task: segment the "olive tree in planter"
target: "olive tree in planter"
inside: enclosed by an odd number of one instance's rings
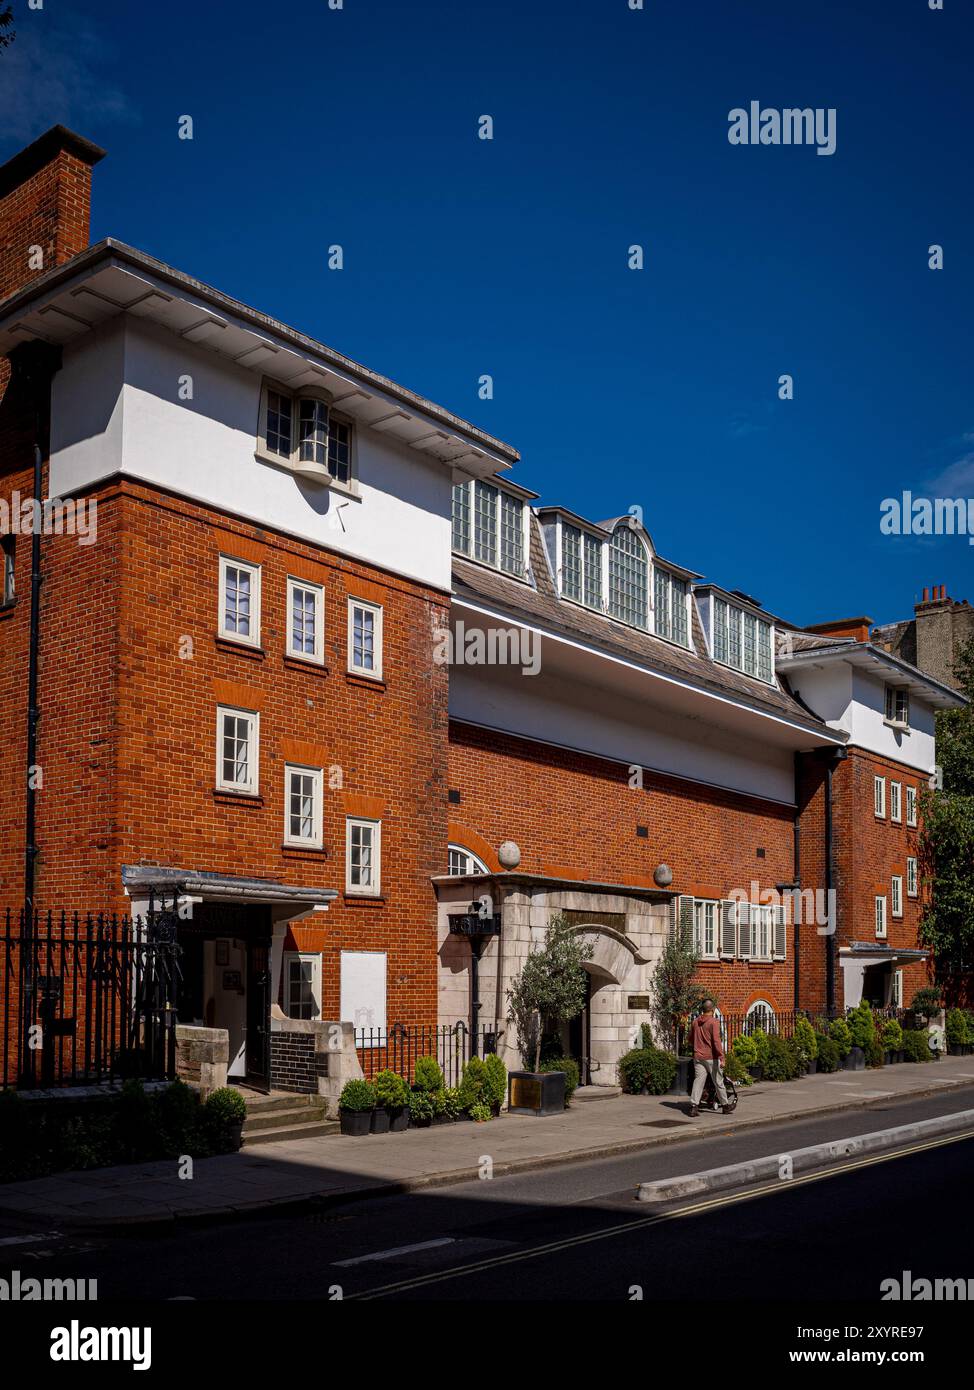
[[[807,1074],[814,1074],[817,1070],[818,1045],[814,1028],[806,1018],[800,1017],[795,1020],[794,1035],[794,1044],[800,1065]]]
[[[880,1035],[880,1045],[883,1051],[885,1063],[889,1064],[902,1061],[903,1032],[898,1020],[890,1018],[883,1023]]]
[[[674,1091],[681,1094],[687,1090],[692,1058],[683,1055],[688,1039],[689,1020],[700,1012],[704,1000],[712,996],[693,980],[701,959],[694,945],[692,919],[684,913],[666,942],[650,983],[653,1019],[658,1033],[668,1048],[672,1048],[677,1058],[677,1073],[673,1087]]]
[[[578,1016],[585,1006],[588,986],[585,964],[592,956],[592,947],[578,936],[562,914],[551,916],[542,946],[528,956],[520,973],[507,993],[509,1010],[523,1062],[530,1069],[525,1073],[513,1073],[511,1077],[537,1083],[538,1094],[543,1094],[544,1077],[539,1071],[542,1030],[544,1024],[561,1024]],[[562,1087],[560,1102],[563,1107],[564,1095]]]

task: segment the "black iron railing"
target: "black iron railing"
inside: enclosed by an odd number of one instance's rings
[[[454,1025],[407,1026],[399,1022],[387,1028],[355,1028],[355,1038],[359,1059],[367,1079],[372,1079],[379,1070],[391,1069],[412,1083],[416,1060],[424,1056],[434,1056],[444,1073],[445,1086],[454,1086],[458,1084],[465,1063],[471,1055],[472,1033],[465,1023],[460,1022]],[[476,1052],[481,1056],[496,1050],[496,1035],[493,1029],[481,1027],[478,1031]]]
[[[40,1088],[87,1084],[128,1076],[161,1080],[175,1076],[175,1026],[179,979],[179,948],[172,934],[154,916],[145,920],[102,914],[35,913],[32,918],[7,910],[3,916],[0,942],[0,1087]]]

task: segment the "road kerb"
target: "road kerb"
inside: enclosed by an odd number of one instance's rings
[[[821,1143],[792,1151],[784,1151],[758,1158],[695,1173],[656,1180],[637,1185],[636,1199],[641,1202],[660,1203],[781,1178],[783,1159],[787,1158],[789,1176],[822,1167],[848,1158],[896,1148],[925,1139],[971,1129],[974,1133],[974,1110],[969,1109],[883,1130]]]

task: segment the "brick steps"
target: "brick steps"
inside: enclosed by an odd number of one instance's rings
[[[319,1122],[308,1122],[260,1130],[244,1134],[242,1140],[242,1148],[247,1149],[255,1146],[290,1140],[317,1137],[339,1132],[340,1128],[339,1122],[323,1120]]]

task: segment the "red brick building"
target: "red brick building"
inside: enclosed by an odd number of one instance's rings
[[[933,711],[959,697],[856,631],[801,633],[740,591],[728,591],[660,555],[637,514],[599,524],[551,506],[506,477],[517,451],[386,378],[139,251],[110,240],[88,247],[89,178],[102,151],[58,127],[0,169],[0,350],[9,366],[0,403],[0,534],[5,568],[0,620],[0,704],[9,733],[0,752],[0,903],[144,913],[162,898],[178,906],[185,976],[179,1007],[185,1024],[227,1031],[230,1074],[268,1084],[270,1011],[301,1021],[336,1019],[382,1034],[392,1023],[479,1022],[517,1062],[504,993],[553,912],[564,912],[592,944],[590,1005],[566,1038],[595,1082],[614,1080],[614,1062],[649,1018],[648,983],[667,934],[681,918],[694,926],[705,980],[725,1014],[821,1009],[912,989],[925,969],[916,947],[915,828],[906,804],[934,766]],[[482,896],[493,933],[476,952],[455,928]],[[35,536],[25,509],[34,495],[36,461],[46,522]],[[796,924],[788,894],[798,886],[812,897],[807,919]]]

